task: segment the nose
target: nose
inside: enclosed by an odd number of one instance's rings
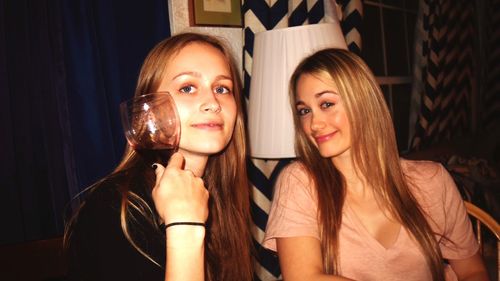
[[[213,113],[217,113],[221,111],[221,107],[219,102],[216,97],[215,94],[211,93],[207,93],[206,97],[202,104],[201,105],[201,111],[206,112]]]
[[[316,114],[312,113],[312,116],[310,126],[312,131],[316,131],[320,130],[324,128],[326,123],[322,115],[320,114]]]

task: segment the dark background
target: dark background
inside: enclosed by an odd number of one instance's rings
[[[0,139],[0,220],[2,227],[0,234],[0,244],[49,238],[63,234],[63,212],[68,202],[84,188],[111,171],[120,158],[125,144],[119,121],[118,106],[119,102],[133,95],[139,68],[148,51],[159,41],[170,36],[167,1],[163,0],[136,1],[104,0],[0,0]]]

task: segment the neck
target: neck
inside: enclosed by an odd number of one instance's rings
[[[358,171],[357,171],[352,158],[351,156],[346,154],[341,154],[343,155],[338,155],[331,158],[331,160],[336,169],[340,171],[345,178],[347,182],[351,181],[351,179],[354,180],[359,177],[358,176]]]
[[[364,197],[368,193],[366,180],[363,174],[358,170],[354,164],[353,159],[348,155],[339,155],[331,158],[333,164],[342,174],[346,182],[346,190],[348,195],[362,196]]]
[[[206,155],[193,154],[185,151],[180,151],[181,153],[184,157],[185,161],[184,170],[188,170],[193,172],[194,176],[201,177],[205,174],[204,173],[208,159],[208,156]]]

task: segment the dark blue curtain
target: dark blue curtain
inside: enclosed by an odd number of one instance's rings
[[[88,0],[0,0],[0,93],[2,102],[0,106],[0,156],[0,210],[2,225],[0,244],[46,238],[63,234],[63,211],[67,203],[80,191],[93,182],[111,171],[120,158],[124,145],[117,109],[120,101],[133,95],[136,80],[141,63],[148,51],[159,41],[170,36],[167,2],[163,0],[148,1]]]

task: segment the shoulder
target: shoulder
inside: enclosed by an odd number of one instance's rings
[[[127,190],[143,200],[147,205],[151,205],[149,198],[150,196],[147,195],[145,183],[140,174],[126,171],[122,171],[111,175],[98,182],[91,187],[88,192],[84,193],[82,201],[82,206],[81,211],[85,211],[87,212],[96,209],[100,211],[119,211],[121,207],[123,199],[128,196],[124,195],[124,190]],[[131,199],[129,195],[128,197],[129,201]]]
[[[128,202],[125,206],[135,206],[140,205],[140,208],[134,208],[126,207],[128,212],[134,217],[134,223],[143,223],[141,212],[140,210],[154,210],[154,204],[151,197],[148,193],[144,183],[125,173],[120,173],[106,178],[93,186],[85,195],[77,215],[77,223],[84,225],[94,226],[99,223],[102,223],[104,227],[111,227],[122,224],[121,223],[124,202]],[[123,190],[129,190],[125,193]],[[128,185],[126,189],[124,185]]]
[[[417,200],[422,207],[429,210],[429,212],[434,211],[444,212],[446,208],[456,203],[461,202],[461,198],[453,178],[443,165],[439,163],[430,161],[414,161],[402,160],[402,168],[410,189]]]
[[[304,165],[301,161],[294,161],[289,164],[281,171],[279,175],[276,183],[276,187],[280,189],[293,189],[300,188],[304,189],[311,190],[313,186],[313,181],[308,169]]]
[[[429,161],[423,161],[407,160],[401,159],[401,165],[402,171],[410,187],[417,188],[417,192],[418,191],[436,192],[441,191],[444,183],[451,180],[451,177],[443,165],[437,162]]]
[[[84,198],[79,209],[73,219],[69,235],[70,275],[84,275],[89,269],[89,267],[96,267],[89,272],[100,272],[100,258],[104,256],[103,252],[105,248],[115,244],[113,242],[120,242],[124,240],[120,225],[120,207],[121,195],[115,186],[113,181],[106,180],[96,184],[88,191],[84,194]],[[112,248],[115,252],[117,248]]]
[[[107,180],[97,184],[84,194],[80,207],[74,216],[74,227],[73,232],[76,234],[83,233],[87,233],[91,230],[99,229],[102,230],[104,229],[109,230],[115,228],[120,229],[120,208],[122,197],[114,181]],[[117,233],[119,231],[112,231]]]
[[[310,185],[312,180],[312,179],[307,168],[306,168],[302,162],[298,161],[293,161],[293,162],[286,166],[281,172],[278,178],[278,180],[283,181],[294,181],[300,183],[304,185]]]
[[[421,160],[410,160],[402,159],[400,161],[403,173],[408,177],[413,177],[423,179],[430,179],[438,177],[442,174],[444,167],[440,163],[431,161]]]
[[[101,212],[106,210],[110,211],[119,210],[121,199],[121,195],[118,188],[118,184],[112,180],[106,180],[95,185],[97,186],[92,187],[84,197],[80,211],[79,215],[83,214],[95,213],[99,214]]]
[[[266,235],[263,242],[264,246],[276,251],[276,238],[285,237],[310,236],[319,239],[319,234],[317,226],[317,198],[312,179],[306,167],[300,161],[294,161],[287,166],[281,171],[275,186],[273,199],[268,222],[266,228]]]
[[[431,161],[419,161],[401,160],[401,165],[403,173],[407,181],[409,187],[415,197],[424,208],[430,207],[430,206],[443,204],[448,192],[453,189],[456,189],[453,179],[442,164]]]
[[[285,167],[280,173],[276,182],[274,192],[274,198],[277,200],[287,200],[293,198],[315,198],[315,194],[316,194],[313,181],[307,168],[299,161],[294,161]]]

